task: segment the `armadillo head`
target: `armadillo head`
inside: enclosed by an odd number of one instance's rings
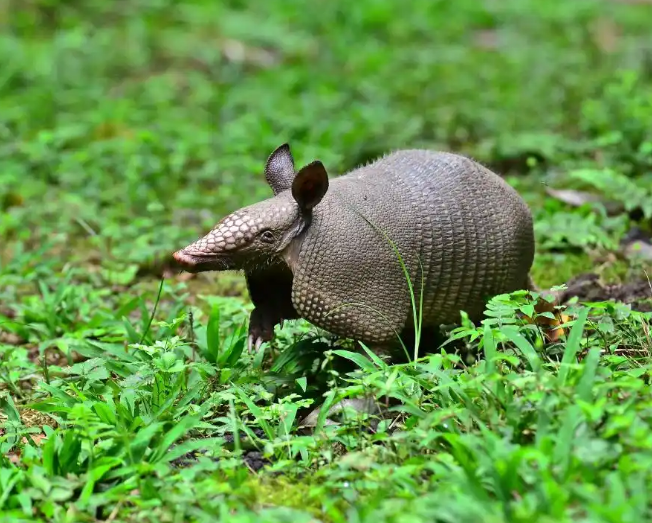
[[[300,236],[310,224],[313,208],[320,202],[327,191],[329,183],[325,168],[320,161],[314,161],[295,173],[294,163],[289,146],[285,143],[274,151],[267,160],[265,171],[266,178],[276,196],[247,207],[242,208],[225,217],[205,236],[173,254],[175,261],[188,272],[200,272],[216,270],[237,270],[268,263],[279,258],[292,242]]]

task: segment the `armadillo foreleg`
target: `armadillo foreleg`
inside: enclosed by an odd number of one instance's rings
[[[264,307],[256,307],[251,313],[250,317],[248,342],[247,347],[248,351],[258,350],[264,341],[271,341],[274,335],[274,329],[277,324],[282,325],[283,318],[279,316],[278,311]]]
[[[298,316],[292,305],[291,298],[292,275],[288,268],[280,265],[273,265],[257,271],[250,271],[246,273],[247,285],[251,299],[255,307],[250,316],[248,350],[258,350],[262,343],[273,339],[275,325],[282,325],[284,320],[296,319]]]

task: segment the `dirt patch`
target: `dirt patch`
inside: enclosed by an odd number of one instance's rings
[[[593,302],[612,300],[625,303],[630,304],[634,310],[645,312],[652,311],[652,282],[646,279],[642,279],[622,284],[610,284],[601,282],[599,276],[594,273],[587,273],[575,277],[567,283],[567,289],[561,294],[561,301],[565,302],[576,296],[580,301]]]
[[[17,346],[26,343],[26,341],[18,335],[12,332],[0,331],[0,344],[14,345]]]
[[[57,347],[49,347],[44,350],[45,361],[46,365],[51,366],[53,365],[62,367],[87,360],[88,358],[73,350],[70,354],[70,362],[67,355]],[[37,345],[30,345],[28,348],[28,358],[34,363],[39,366],[43,366],[42,356]]]
[[[5,306],[0,306],[0,316],[3,316],[9,319],[15,319],[16,317],[16,312],[12,309]]]
[[[262,453],[254,448],[246,448],[253,447],[252,443],[244,433],[240,433],[240,437],[244,452],[241,458],[244,464],[253,472],[257,472],[266,466],[270,465],[272,462],[266,458]],[[182,468],[190,466],[197,462],[198,457],[207,453],[207,450],[194,450],[170,461],[171,465],[176,468]],[[225,445],[233,451],[234,436],[231,432],[224,435]],[[255,428],[251,430],[257,438],[263,439],[267,439],[262,429]],[[214,461],[220,461],[220,458],[210,458]],[[170,447],[175,449],[175,446]]]

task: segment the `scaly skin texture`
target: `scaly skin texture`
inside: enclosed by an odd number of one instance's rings
[[[299,316],[338,336],[352,338],[380,348],[394,345],[401,334],[409,333],[413,324],[411,300],[405,274],[394,248],[400,253],[418,298],[423,289],[423,328],[435,331],[440,324],[457,322],[462,309],[473,319],[480,319],[487,299],[494,295],[530,287],[529,272],[534,256],[534,239],[531,212],[516,191],[494,173],[464,156],[421,150],[400,150],[329,181],[322,163],[314,162],[295,172],[289,146],[283,144],[268,158],[265,175],[276,196],[238,211],[223,219],[208,235],[174,254],[176,259],[189,271],[244,269],[254,308],[250,324],[250,336],[259,343],[272,338],[274,325]]]
[[[393,153],[378,161],[331,181],[330,189],[314,213],[312,226],[307,231],[294,273],[292,300],[295,308],[301,316],[329,331],[376,345],[386,344],[411,323],[411,305],[406,278],[391,245],[369,222],[385,232],[398,248],[408,269],[418,297],[420,286],[419,257],[424,276],[423,326],[430,327],[459,320],[459,310],[465,310],[474,320],[482,315],[486,300],[496,294],[525,288],[534,253],[533,225],[529,209],[514,189],[496,175],[469,159],[453,154],[413,150]],[[351,302],[360,304],[339,308],[342,304]]]

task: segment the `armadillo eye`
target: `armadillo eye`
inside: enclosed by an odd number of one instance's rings
[[[260,236],[261,240],[267,243],[273,243],[275,239],[273,234],[270,230],[266,230],[262,232]]]

